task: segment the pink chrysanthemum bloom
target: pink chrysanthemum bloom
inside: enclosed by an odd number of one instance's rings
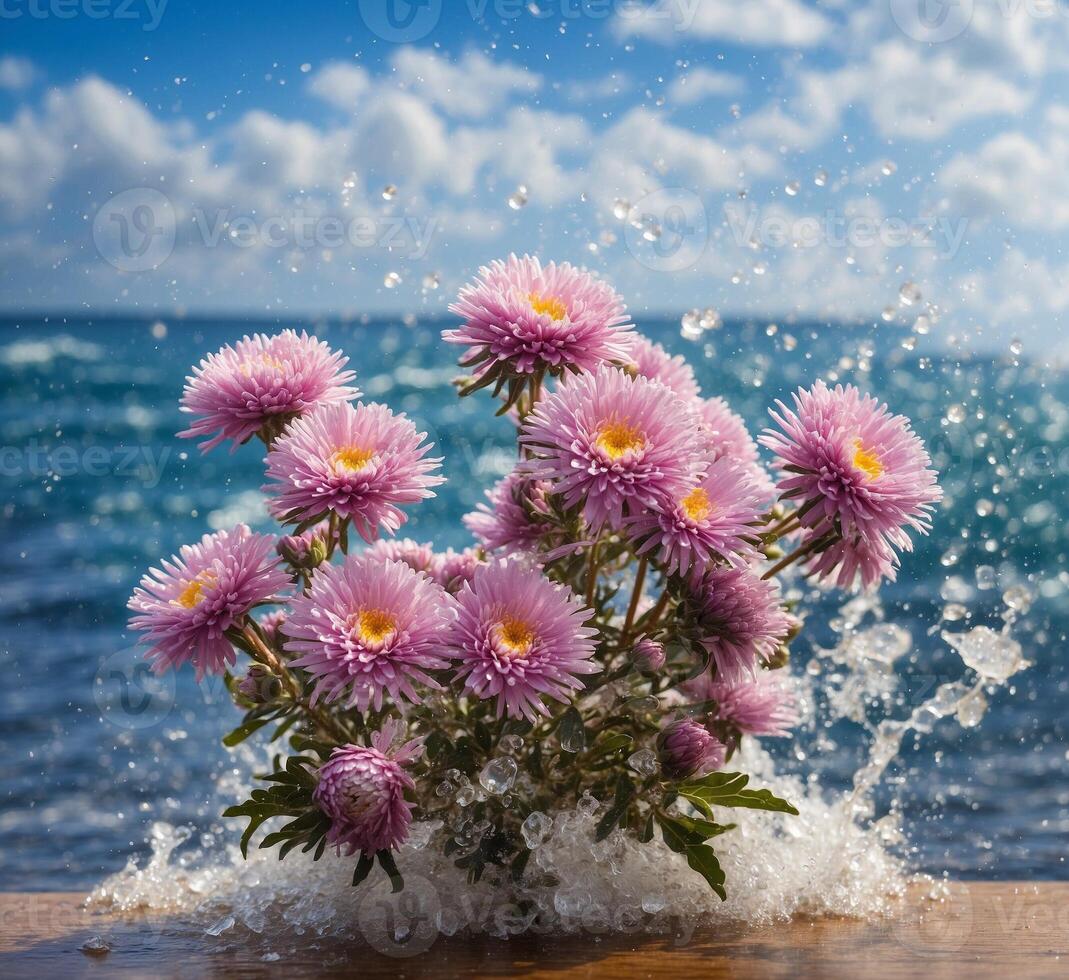
[[[797,501],[809,542],[837,530],[845,543],[840,555],[844,563],[852,563],[869,586],[887,571],[887,547],[912,550],[908,528],[927,534],[932,506],[943,496],[926,451],[905,417],[893,415],[873,397],[863,395],[852,385],[830,389],[821,381],[808,390],[800,389],[794,396],[794,410],[777,401],[778,410],[770,413],[782,431],[767,430],[761,442],[776,454],[781,477],[777,485],[783,497]],[[833,574],[837,567],[826,558],[815,565],[825,577]]]
[[[697,701],[713,700],[717,702],[716,719],[725,722],[745,735],[788,737],[791,728],[799,721],[798,709],[791,691],[775,671],[759,670],[755,677],[731,681],[715,678],[708,673],[683,685],[683,693]]]
[[[464,515],[463,523],[479,542],[489,551],[501,550],[507,553],[533,552],[546,535],[548,527],[540,518],[549,514],[546,498],[550,492],[549,484],[514,470],[485,493],[490,504],[479,503],[473,512]]]
[[[235,662],[235,652],[224,632],[240,623],[255,605],[270,599],[291,584],[290,576],[279,567],[274,537],[252,533],[246,525],[238,525],[231,530],[205,535],[198,544],[183,546],[173,560],[162,562],[162,569],[153,568],[144,576],[127,605],[135,614],[128,625],[146,634],[141,641],[151,646],[148,655],[157,673],[192,662],[198,681],[207,673],[219,674]]]
[[[657,742],[662,770],[669,778],[679,780],[705,775],[724,766],[727,747],[695,719],[683,718],[669,724],[660,734]]]
[[[342,370],[349,359],[316,338],[289,329],[273,336],[258,334],[245,338],[232,347],[228,345],[203,360],[186,382],[180,411],[198,416],[189,428],[179,433],[182,438],[211,437],[199,445],[202,451],[207,451],[229,438],[232,442],[231,452],[261,430],[267,440],[277,436],[291,419],[319,405],[358,398],[361,392],[347,384],[355,378],[354,372]]]
[[[584,374],[563,380],[557,391],[541,399],[525,421],[521,442],[535,454],[524,466],[535,477],[550,482],[567,507],[581,505],[587,522],[595,531],[607,524],[619,529],[625,516],[653,507],[664,497],[680,498],[691,490],[704,459],[697,444],[698,420],[685,402],[665,386],[604,366],[594,374]]]
[[[700,642],[709,653],[719,679],[735,682],[754,675],[759,665],[771,660],[779,647],[787,638],[797,621],[782,608],[778,584],[760,579],[750,568],[711,568],[700,577],[694,576],[691,587],[695,599],[697,624],[702,634]]]
[[[408,518],[398,507],[435,496],[430,488],[445,481],[434,473],[442,459],[426,457],[432,446],[405,415],[396,415],[380,404],[361,404],[355,407],[346,403],[325,406],[293,422],[267,455],[267,478],[275,482],[264,485],[272,514],[287,522],[302,522],[326,515],[329,510],[351,520],[360,535],[370,543],[378,537],[380,527],[394,534]]]
[[[519,561],[501,559],[480,567],[457,597],[459,614],[449,642],[453,653],[461,662],[457,677],[465,681],[465,687],[481,699],[497,698],[497,714],[534,720],[539,715],[549,715],[543,697],[567,702],[572,692],[583,688],[578,676],[598,672],[601,668],[592,661],[597,630],[581,625],[594,615],[573,592],[546,579],[538,570]]]
[[[467,549],[457,552],[450,548],[439,556],[434,575],[436,581],[451,594],[457,594],[465,584],[472,581],[477,571],[485,562],[474,549]]]
[[[399,847],[407,838],[412,818],[413,805],[405,800],[405,791],[414,791],[415,783],[405,769],[406,764],[417,758],[423,751],[423,739],[412,740],[396,749],[390,749],[399,726],[388,721],[383,729],[372,736],[372,746],[366,747],[351,744],[334,749],[329,759],[318,771],[318,783],[313,795],[315,804],[332,822],[326,838],[343,855],[370,854]]]
[[[442,331],[445,341],[469,347],[461,363],[475,368],[481,378],[530,375],[544,372],[559,375],[566,371],[591,371],[603,362],[627,360],[633,331],[621,298],[609,285],[567,263],[542,265],[536,257],[511,255],[506,262],[496,261],[480,269],[475,282],[463,288],[450,311],[465,320],[459,329]]]
[[[761,496],[754,486],[749,472],[727,458],[710,463],[705,473],[686,493],[659,502],[657,510],[644,512],[626,521],[629,534],[637,544],[636,554],[643,555],[654,550],[668,574],[684,575],[694,566],[703,566],[719,559],[738,567],[748,562],[757,553],[748,539],[754,535],[753,522],[757,521],[761,508]]]
[[[363,553],[365,557],[378,561],[401,561],[416,571],[423,572],[436,579],[436,571],[439,560],[431,544],[418,542],[409,538],[403,539],[380,539],[365,549]]]
[[[672,355],[661,345],[641,335],[637,335],[632,345],[629,366],[632,372],[653,381],[657,381],[672,389],[675,393],[685,400],[697,400],[700,396],[700,390],[693,369],[687,360],[681,355]]]
[[[313,576],[310,591],[293,599],[291,612],[286,624],[287,650],[301,656],[292,662],[317,678],[313,699],[335,700],[347,694],[347,704],[365,710],[369,704],[380,710],[387,694],[395,702],[421,703],[414,684],[441,689],[426,672],[448,667],[448,660],[443,657],[443,644],[454,616],[452,599],[434,581],[401,562],[376,560],[350,554],[342,565],[321,567]]]
[[[281,638],[282,631],[288,616],[287,611],[279,609],[268,613],[258,619],[258,624],[269,644],[277,644]]]
[[[745,467],[750,473],[756,489],[766,499],[772,496],[775,485],[761,461],[758,445],[749,432],[743,419],[733,411],[725,400],[719,397],[700,400],[698,411],[702,426],[702,435],[706,448],[714,459],[728,458]]]
[[[634,643],[632,651],[632,659],[636,667],[643,672],[652,673],[660,670],[666,662],[666,655],[663,645],[659,642],[649,637],[643,636]]]

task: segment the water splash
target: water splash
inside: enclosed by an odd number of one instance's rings
[[[418,903],[438,935],[466,931],[503,937],[532,928],[570,932],[619,930],[661,932],[726,923],[767,924],[800,914],[872,917],[892,912],[912,877],[901,853],[904,841],[896,808],[878,818],[873,795],[909,733],[930,733],[938,721],[953,717],[969,728],[981,719],[990,693],[1027,665],[1010,630],[1031,601],[1028,591],[1016,586],[1005,593],[1002,630],[981,626],[940,636],[963,657],[966,678],[946,682],[902,718],[869,719],[864,706],[878,704],[890,714],[903,703],[896,668],[913,648],[913,636],[901,625],[886,621],[878,598],[862,594],[847,601],[831,624],[839,639],[832,649],[816,649],[804,676],[797,677],[799,697],[814,729],[846,718],[872,733],[872,745],[848,792],[831,793],[813,772],[804,777],[787,773],[757,741],[745,745],[737,757],[739,768],[752,774],[754,782],[797,804],[798,817],[748,810],[737,830],[718,839],[717,851],[732,891],[722,904],[680,856],[657,840],[644,845],[620,830],[598,843],[593,834],[604,804],[587,796],[573,809],[530,815],[522,831],[533,851],[523,883],[490,872],[475,886],[442,854],[436,836],[448,833],[474,847],[482,830],[478,826],[446,827],[439,821],[419,823],[397,857],[411,901]],[[152,856],[142,868],[132,862],[96,889],[91,904],[128,912],[150,910],[194,922],[210,937],[263,944],[271,957],[287,944],[294,951],[313,937],[345,942],[374,941],[368,916],[384,901],[377,886],[351,888],[352,861],[327,856],[317,863],[296,852],[281,863],[273,852],[252,849],[246,862],[233,843],[208,852],[186,848],[190,831],[158,823],[152,829]],[[444,788],[451,793],[503,792],[513,787],[513,768],[487,768],[476,785],[467,780]],[[252,772],[262,760],[246,745],[240,771]],[[226,793],[233,796],[237,769],[231,769]]]

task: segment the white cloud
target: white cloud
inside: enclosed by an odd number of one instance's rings
[[[985,69],[964,67],[948,49],[925,58],[918,45],[889,40],[872,49],[867,60],[827,72],[803,70],[790,80],[796,94],[780,103],[769,103],[741,122],[740,131],[751,138],[774,142],[793,148],[810,149],[829,139],[842,124],[843,112],[852,105],[864,109],[881,135],[922,140],[936,140],[970,119],[993,115],[1013,115],[1027,108],[1033,97],[1030,90]]]
[[[323,66],[309,81],[309,89],[320,98],[338,108],[353,112],[358,108],[361,99],[368,91],[372,83],[368,72],[360,66],[348,62],[332,61]]]
[[[832,23],[823,15],[801,0],[667,0],[639,8],[629,5],[619,7],[613,26],[618,36],[636,35],[663,42],[682,42],[702,37],[761,47],[781,47],[804,48],[811,47],[825,40],[832,29]]]
[[[28,87],[36,78],[37,72],[32,62],[25,58],[8,55],[0,58],[0,90],[18,91]]]
[[[400,86],[438,107],[451,116],[463,118],[481,118],[516,99],[535,94],[542,86],[542,77],[506,62],[495,62],[477,50],[468,50],[455,64],[446,57],[431,50],[401,46],[392,58],[393,76]]]
[[[668,97],[670,102],[677,105],[690,105],[704,100],[710,97],[721,97],[734,95],[739,93],[745,88],[742,79],[736,75],[700,67],[696,67],[676,78],[668,89]]]
[[[983,144],[976,152],[958,154],[943,168],[938,179],[953,208],[970,217],[987,217],[1003,221],[1010,226],[1051,232],[1069,230],[1069,112],[1059,107],[1047,112],[1047,126],[1042,137],[1034,138],[1019,132],[1003,133]]]

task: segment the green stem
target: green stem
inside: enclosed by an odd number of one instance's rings
[[[762,576],[763,581],[769,579],[796,562],[804,558],[828,544],[832,543],[839,535],[834,529],[819,537],[815,537],[808,542],[787,555],[777,563]]]
[[[648,562],[647,558],[643,556],[640,560],[636,574],[635,582],[620,640],[620,648],[623,649],[627,644],[643,588]]]
[[[242,635],[248,644],[252,658],[278,677],[286,692],[297,706],[301,708],[315,723],[320,729],[335,738],[340,745],[349,741],[349,735],[341,725],[328,714],[310,704],[307,700],[292,673],[273,650],[266,644],[251,624],[247,623],[242,629]]]
[[[598,562],[598,543],[596,540],[591,547],[586,594],[586,605],[592,608],[595,593],[599,567]]]

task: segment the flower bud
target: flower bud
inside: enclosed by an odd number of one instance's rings
[[[635,642],[632,653],[632,658],[635,665],[641,672],[652,673],[659,671],[665,664],[666,656],[663,645],[649,637],[643,636]]]
[[[667,725],[658,738],[658,748],[663,772],[671,779],[681,780],[696,775],[704,775],[721,767],[725,761],[726,747],[696,720],[684,718]]]

